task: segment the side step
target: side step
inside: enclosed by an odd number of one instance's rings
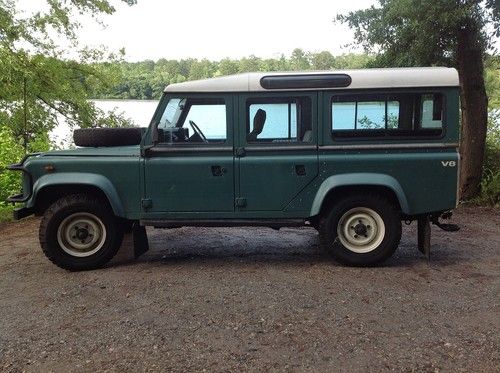
[[[301,219],[216,219],[198,220],[177,219],[173,220],[140,220],[140,226],[152,226],[160,228],[177,228],[186,226],[203,227],[231,227],[252,226],[269,227],[274,229],[278,229],[282,227],[299,227],[305,225],[305,220]]]

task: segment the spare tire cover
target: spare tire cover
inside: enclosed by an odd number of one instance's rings
[[[145,129],[136,127],[129,127],[125,128],[95,128],[75,129],[73,136],[75,145],[82,147],[108,147],[115,146],[136,145],[140,144]]]

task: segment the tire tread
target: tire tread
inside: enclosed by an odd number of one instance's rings
[[[106,214],[112,215],[108,208],[104,207],[103,201],[96,197],[86,194],[73,194],[61,198],[55,202],[47,209],[42,218],[39,229],[39,241],[43,252],[50,261],[61,268],[68,270],[86,270],[100,268],[115,256],[119,249],[123,238],[123,231],[119,223],[115,223],[116,239],[111,247],[103,257],[99,257],[98,260],[80,265],[76,265],[65,260],[61,260],[61,258],[57,251],[50,246],[48,236],[50,222],[59,211],[74,206],[92,206]]]
[[[343,256],[339,256],[335,248],[332,247],[330,229],[331,219],[337,205],[337,203],[325,214],[320,218],[318,228],[321,248],[332,255],[340,263],[351,266],[366,267],[379,265],[393,255],[399,245],[401,237],[402,231],[401,223],[391,227],[394,231],[395,238],[389,250],[387,250],[373,261],[366,261],[360,260],[354,261],[346,260]],[[400,216],[400,211],[389,199],[379,194],[373,193],[368,193],[361,195],[352,193],[354,194],[344,196],[342,202],[350,198],[362,198],[370,201],[385,207],[392,216]]]

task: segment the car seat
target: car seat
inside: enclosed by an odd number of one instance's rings
[[[253,119],[253,130],[249,133],[247,135],[247,142],[253,142],[257,140],[257,136],[262,132],[266,119],[266,113],[267,112],[262,109],[258,109]]]

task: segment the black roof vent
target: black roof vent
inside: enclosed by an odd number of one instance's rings
[[[265,76],[260,79],[261,86],[266,89],[304,89],[327,88],[332,88],[347,87],[351,84],[352,80],[350,76],[346,74],[305,74],[301,75],[296,74],[292,75],[279,75]]]

